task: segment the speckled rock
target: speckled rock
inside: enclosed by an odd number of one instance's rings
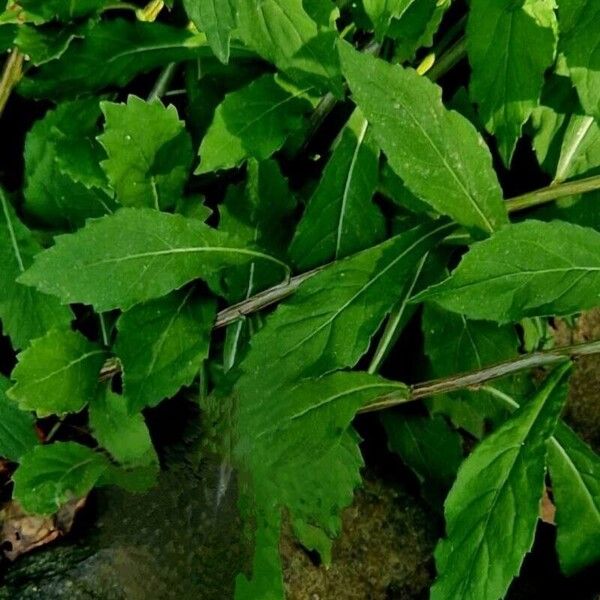
[[[432,555],[440,525],[435,515],[417,498],[409,493],[398,484],[390,484],[367,474],[364,488],[357,491],[354,504],[345,511],[343,519],[343,535],[334,543],[333,564],[328,568],[314,564],[309,556],[289,535],[285,535],[282,544],[286,588],[289,600],[413,600],[426,597],[432,577]]]

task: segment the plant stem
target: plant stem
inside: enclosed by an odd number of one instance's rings
[[[100,313],[98,314],[103,344],[107,349],[110,345],[110,341],[109,339],[108,330],[104,314]]]
[[[320,267],[311,271],[301,274],[238,303],[223,310],[218,313],[215,323],[214,328],[220,328],[228,325],[240,319],[277,302],[287,297],[296,291],[299,285],[324,268]]]
[[[20,80],[22,76],[22,69],[24,57],[17,48],[13,48],[5,64],[0,81],[0,116],[1,116],[7,103],[12,91],[14,87]]]
[[[176,63],[169,63],[161,71],[156,82],[147,99],[148,102],[158,99],[165,95],[175,73],[176,67]]]
[[[593,191],[600,189],[600,174],[589,178],[563,183],[555,184],[507,200],[506,203],[508,212],[510,213],[527,209],[560,199],[561,198],[567,197]]]
[[[427,74],[432,81],[437,81],[466,56],[466,38],[462,36],[454,45],[450,47],[448,51],[441,55],[439,60],[437,60]]]
[[[404,295],[399,302],[394,308],[391,313],[381,338],[368,368],[368,373],[372,374],[377,373],[392,347],[396,342],[402,326],[406,323],[405,315],[409,306],[409,300],[413,294],[416,285],[419,279],[428,256],[426,253],[420,261],[415,274],[409,284]]]
[[[125,2],[121,2],[119,3],[111,4],[103,6],[100,11],[101,12],[116,10],[128,10],[137,11],[140,7],[134,4]]]
[[[440,394],[466,389],[478,389],[487,382],[522,371],[537,368],[546,367],[562,363],[568,360],[574,360],[586,355],[600,354],[600,340],[567,347],[561,347],[548,351],[521,356],[513,360],[484,368],[480,370],[431,381],[423,382],[411,386],[408,398],[403,394],[393,394],[379,399],[374,403],[361,410],[362,413],[383,410],[409,402]]]

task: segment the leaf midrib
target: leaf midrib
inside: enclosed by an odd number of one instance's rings
[[[360,296],[397,264],[405,256],[428,238],[436,235],[445,229],[453,228],[453,224],[446,224],[436,228],[417,240],[412,244],[403,252],[393,260],[383,269],[379,273],[373,277],[365,284],[348,300],[323,323],[318,327],[302,339],[285,353],[281,355],[282,360],[305,343],[334,321],[338,316]]]

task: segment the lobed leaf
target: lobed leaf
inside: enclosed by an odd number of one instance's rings
[[[350,422],[359,408],[388,393],[409,397],[406,386],[362,373],[336,373],[328,376],[279,389],[276,396],[270,393],[241,396],[236,415],[236,443],[233,456],[242,471],[242,484],[252,491],[251,511],[260,526],[256,536],[269,535],[269,544],[278,543],[281,509],[287,508],[298,532],[310,545],[329,554],[330,546],[326,539],[337,534],[341,527],[339,511],[351,501],[354,487],[360,482],[359,469],[362,463],[355,438],[347,433]],[[255,598],[268,591],[268,597],[281,598],[281,577],[272,548],[265,541],[258,539],[252,579],[248,582],[239,577],[236,598]]]
[[[69,309],[60,305],[57,300],[15,281],[32,262],[34,256],[42,249],[31,233],[18,219],[4,191],[0,187],[0,262],[3,266],[0,270],[0,317],[4,334],[10,337],[14,348],[19,349],[26,347],[31,340],[41,336],[53,327],[68,326],[73,316]]]
[[[304,271],[334,260],[340,259],[380,242],[385,237],[385,222],[380,210],[372,201],[377,185],[379,165],[377,149],[372,142],[366,120],[356,111],[343,131],[326,166],[319,183],[309,202],[297,229],[290,251],[290,255],[299,269]]]
[[[125,310],[134,305],[166,294],[197,278],[205,278],[216,287],[220,273],[225,268],[254,261],[266,261],[286,275],[288,269],[281,261],[260,252],[238,245],[235,240],[197,220],[159,212],[152,209],[123,208],[113,215],[92,221],[75,234],[59,236],[53,247],[38,255],[32,267],[18,279],[22,282],[59,297],[63,303],[79,302],[93,305],[99,313],[118,307]]]
[[[173,208],[183,193],[193,158],[190,137],[185,128],[185,123],[178,118],[177,109],[172,105],[165,107],[160,100],[148,102],[130,94],[126,103],[101,102],[101,107],[106,120],[104,133],[98,137],[108,156],[101,164],[116,194],[118,200],[123,206],[155,208],[162,211]]]
[[[559,221],[548,223],[530,220],[503,228],[489,239],[475,244],[447,280],[426,290],[414,298],[415,302],[425,300],[432,301],[449,310],[463,314],[470,318],[491,320],[501,323],[514,322],[528,316],[568,315],[600,305],[600,258],[596,250],[600,245],[600,234],[595,230]]]
[[[37,446],[21,457],[21,464],[13,475],[14,487],[14,497],[21,505],[25,511],[36,514],[50,515],[54,513],[66,502],[86,495],[100,479],[109,466],[107,458],[85,446],[72,442],[58,442],[49,445]]]
[[[184,7],[189,17],[198,29],[206,34],[209,43],[213,51],[217,57],[222,63],[226,64],[229,59],[231,34],[235,26],[235,16],[233,8],[233,0],[184,0]]]
[[[556,504],[557,542],[557,549],[562,571],[569,575],[600,560],[600,458],[571,430],[561,422],[557,428],[554,436],[548,443],[548,457],[552,488],[552,494]]]
[[[237,13],[237,27],[236,34],[247,46],[298,82],[302,86],[316,86],[322,89],[330,89],[341,96],[341,85],[338,59],[335,49],[336,32],[332,30],[320,29],[304,9],[302,0],[232,0],[233,6]]]
[[[173,27],[159,23],[131,22],[120,19],[98,22],[87,34],[83,40],[74,40],[61,57],[42,66],[34,73],[25,77],[19,86],[19,92],[27,97],[61,99],[80,95],[86,92],[94,92],[111,85],[124,86],[137,75],[167,64],[210,55],[210,49],[204,42],[185,29]]]
[[[90,404],[89,413],[90,425],[96,439],[112,456],[118,462],[125,467],[146,466],[153,466],[158,470],[158,458],[154,449],[143,415],[138,413],[132,415],[128,413],[128,403],[124,397],[107,388],[100,391]]]
[[[243,88],[228,94],[216,110],[213,121],[202,141],[199,151],[201,162],[195,174],[202,174],[221,169],[226,169],[238,166],[249,157],[265,160],[282,147],[289,134],[303,126],[303,118],[311,107],[309,102],[301,97],[312,89],[307,88],[291,93],[279,85],[273,75],[265,75]]]
[[[527,0],[517,3],[512,0],[500,0],[491,3],[486,0],[473,0],[470,7],[466,36],[469,59],[472,69],[470,88],[471,99],[479,106],[479,111],[487,129],[497,137],[500,153],[505,163],[509,165],[522,128],[539,102],[545,71],[553,63],[557,42],[557,25],[554,0]]]
[[[435,553],[438,578],[431,591],[431,600],[440,600],[452,597],[476,600],[495,600],[504,596],[512,579],[519,571],[524,555],[532,547],[544,484],[545,470],[546,442],[552,435],[567,394],[566,377],[572,365],[567,363],[554,371],[539,392],[496,431],[479,444],[460,469],[455,483],[446,501],[445,507],[447,536],[439,544]]]
[[[32,414],[19,408],[5,393],[10,385],[9,380],[0,375],[0,456],[11,461],[18,462],[24,454],[40,443],[35,431],[35,420]]]
[[[193,287],[173,292],[166,296],[136,306],[121,315],[117,323],[118,332],[115,351],[122,365],[124,392],[127,399],[123,401],[131,415],[149,406],[155,406],[163,399],[174,396],[181,387],[191,384],[208,355],[211,331],[215,316],[215,302],[201,297]]]
[[[586,113],[600,119],[600,54],[598,50],[598,27],[597,23],[600,16],[600,5],[594,0],[557,0],[559,11],[559,23],[561,32],[559,50],[564,54],[569,72]]]
[[[81,411],[94,397],[101,368],[107,356],[105,351],[85,338],[81,334],[68,330],[53,329],[44,336],[33,341],[27,349],[18,355],[18,363],[11,376],[15,383],[6,394],[23,409],[35,411],[41,417],[56,414],[62,414]]]
[[[26,186],[24,191],[26,212],[45,224],[60,229],[72,229],[83,225],[86,219],[112,213],[116,206],[107,180],[98,163],[105,156],[102,149],[95,139],[97,122],[101,114],[98,100],[94,98],[59,104],[57,108],[48,112],[40,121],[36,122],[26,137],[25,150],[25,168]]]

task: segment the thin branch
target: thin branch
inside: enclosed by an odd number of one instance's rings
[[[480,370],[457,375],[446,378],[420,383],[411,386],[408,396],[400,392],[383,397],[360,411],[362,413],[383,410],[435,395],[466,389],[479,389],[487,382],[526,370],[551,366],[589,355],[600,354],[600,340],[572,346],[556,348],[552,350],[521,356],[513,360],[487,367]]]
[[[437,81],[443,76],[464,58],[465,58],[467,53],[466,44],[466,38],[462,37],[446,52],[440,56],[439,60],[436,61],[427,74],[432,81]]]
[[[223,310],[218,313],[215,323],[214,329],[224,327],[240,319],[269,306],[287,297],[295,292],[302,283],[324,268],[323,267],[301,274],[238,303]]]
[[[599,190],[600,188],[600,174],[589,178],[568,182],[551,185],[507,200],[506,203],[508,212],[511,213],[527,209],[558,200],[562,198]]]
[[[24,56],[16,47],[11,52],[5,64],[0,81],[0,116],[1,116],[14,87],[20,80],[22,76],[22,71]]]
[[[162,97],[165,96],[169,86],[176,72],[176,63],[169,63],[161,71],[153,88],[148,96],[147,101],[149,102]]]

